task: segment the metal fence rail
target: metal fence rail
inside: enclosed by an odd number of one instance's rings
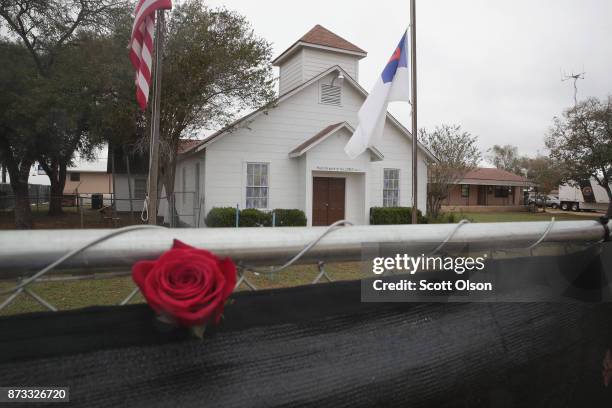
[[[229,256],[238,264],[239,278],[236,288],[243,285],[252,290],[257,288],[246,278],[245,270],[254,270],[255,265],[274,265],[291,258],[278,271],[294,263],[317,263],[319,273],[313,283],[322,279],[331,280],[325,269],[325,261],[357,261],[362,259],[364,246],[389,244],[411,246],[426,243],[436,246],[435,252],[445,247],[470,245],[470,249],[482,248],[492,252],[498,247],[505,250],[516,248],[533,255],[533,249],[544,242],[590,244],[610,239],[610,232],[606,225],[607,221],[567,221],[554,223],[554,219],[549,222],[524,222],[469,224],[407,225],[262,228],[173,229],[143,225],[111,230],[56,230],[10,231],[0,233],[0,279],[17,278],[17,284],[0,305],[0,311],[14,301],[22,293],[31,297],[49,310],[56,311],[55,307],[33,291],[29,285],[53,269],[72,272],[74,276],[60,279],[100,278],[94,271],[129,270],[132,264],[139,260],[156,258],[171,247],[175,238],[197,247],[205,248],[221,256]],[[126,304],[139,292],[136,287],[120,304]],[[45,276],[44,281],[54,281],[52,277]],[[33,277],[26,276],[39,269]]]
[[[285,227],[281,228],[245,228],[167,229],[131,231],[100,243],[64,263],[60,269],[82,270],[85,274],[88,269],[102,267],[106,270],[128,268],[138,260],[155,258],[170,248],[175,238],[197,247],[205,248],[221,256],[229,256],[237,262],[264,265],[276,264],[296,254],[325,231],[327,227]],[[334,261],[359,261],[364,244],[402,243],[408,246],[415,243],[441,243],[457,228],[457,224],[435,224],[431,225],[392,225],[343,227],[326,236],[299,261],[306,263],[315,263],[322,259]],[[5,231],[0,233],[0,278],[42,268],[58,259],[68,252],[115,230],[51,230]],[[541,238],[550,226],[550,222],[467,223],[456,231],[451,242],[467,242],[474,247],[495,248],[496,244],[507,246],[526,247]],[[546,233],[545,241],[595,242],[604,238],[604,227],[598,221],[559,221]]]

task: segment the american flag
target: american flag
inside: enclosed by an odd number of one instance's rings
[[[159,9],[172,9],[172,0],[138,0],[134,13],[135,17],[130,42],[130,48],[129,57],[136,72],[136,98],[141,109],[146,110],[151,82],[152,66],[154,51],[153,40],[155,24],[155,12]]]

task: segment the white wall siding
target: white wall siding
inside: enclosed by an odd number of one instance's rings
[[[407,139],[397,128],[387,121],[384,132],[384,136],[377,147],[384,156],[384,160],[379,162],[372,162],[371,167],[370,188],[371,192],[370,201],[370,206],[375,207],[383,206],[383,190],[384,174],[383,169],[388,168],[400,169],[400,189],[399,194],[400,206],[412,206],[412,155],[411,140]],[[418,181],[418,190],[417,194],[418,202],[418,208],[425,213],[426,205],[427,179],[427,167],[424,154],[420,151],[417,158],[419,158],[417,171]]]
[[[337,65],[344,69],[353,79],[358,80],[358,57],[337,52],[310,48],[304,48],[303,65],[303,74],[304,82],[318,75],[322,72],[333,66]]]
[[[281,95],[298,86],[304,82],[303,69],[303,49],[300,49],[279,67],[279,92]]]
[[[364,96],[345,81],[343,85],[341,106],[319,104],[319,83],[329,83],[335,74],[330,75],[285,100],[265,114],[258,115],[245,126],[219,138],[206,147],[206,159],[201,162],[201,192],[204,196],[205,206],[202,210],[202,219],[214,207],[239,206],[244,209],[246,202],[246,163],[251,162],[269,163],[269,186],[268,209],[281,208],[297,208],[305,211],[310,225],[312,201],[312,171],[322,171],[321,167],[352,168],[350,172],[336,171],[335,176],[347,177],[347,195],[346,216],[358,223],[368,223],[369,206],[382,206],[383,168],[400,168],[400,204],[408,207],[411,202],[411,151],[410,140],[394,125],[388,120],[385,129],[385,134],[378,148],[384,156],[384,162],[371,162],[369,152],[352,161],[342,152],[350,133],[343,129],[307,152],[299,158],[290,158],[287,153],[329,125],[346,121],[353,126],[357,127],[357,113],[364,100]],[[419,178],[420,188],[419,207],[424,211],[427,174],[423,156],[419,155]],[[177,192],[181,187],[182,166],[187,165],[187,177],[191,177],[194,157],[204,158],[204,152],[180,162],[177,171]],[[355,202],[355,195],[362,202]]]
[[[115,181],[114,191],[116,210],[119,212],[130,212],[130,197],[128,183],[128,178],[127,174],[115,174]],[[131,174],[131,186],[132,208],[134,212],[140,213],[143,208],[143,199],[135,199],[135,183],[137,179],[146,181],[148,175],[144,174]]]
[[[204,208],[200,209],[201,198],[205,196],[205,153],[192,156],[177,163],[175,176],[174,197],[176,210],[182,223],[192,226],[197,226],[198,218],[200,216],[200,225],[203,225],[205,215]],[[199,162],[199,177],[195,176],[197,171]],[[199,178],[199,190],[196,184]]]
[[[207,147],[206,174],[206,213],[213,207],[239,204],[242,209],[246,203],[246,162],[270,162],[269,173],[270,183],[269,208],[298,208],[304,210],[303,193],[298,193],[298,183],[304,171],[299,159],[290,159],[287,154],[294,148],[317,133],[329,124],[342,122],[349,118],[356,122],[356,113],[361,103],[357,92],[345,84],[343,91],[343,107],[318,104],[318,86],[308,87],[263,115],[259,116],[246,127],[237,130]],[[322,80],[327,81],[331,80],[331,76]]]

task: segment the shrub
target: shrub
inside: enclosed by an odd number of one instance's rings
[[[211,209],[206,217],[205,222],[208,227],[235,227],[236,208],[230,207],[216,207]]]
[[[458,213],[453,212],[447,213],[442,213],[436,218],[429,219],[429,222],[433,224],[456,223],[464,219],[470,222],[474,222],[474,220],[466,215],[461,211]]]
[[[275,217],[275,225],[280,227],[285,226],[307,226],[307,220],[304,212],[298,209],[274,209]]]
[[[453,212],[449,212],[451,213],[440,213],[437,217],[428,219],[430,220],[428,221],[433,224],[439,224],[454,223],[458,222],[457,215]]]
[[[236,227],[236,208],[232,207],[216,207],[211,209],[206,217],[205,222],[208,227]],[[239,215],[239,227],[255,227],[264,226],[268,227],[272,225],[272,213],[262,211],[258,209],[242,209]],[[276,226],[306,226],[307,220],[303,211],[296,209],[274,209],[275,215]]]
[[[257,209],[245,209],[240,211],[239,227],[252,227],[267,226],[271,226],[271,222],[272,218],[271,214]]]
[[[411,224],[412,210],[410,207],[372,207],[370,210],[370,225],[408,224]],[[427,218],[423,216],[421,211],[417,209],[417,222],[420,224],[425,224],[428,222]]]

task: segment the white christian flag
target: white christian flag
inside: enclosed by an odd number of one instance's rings
[[[358,112],[358,127],[345,147],[345,151],[349,157],[354,158],[364,152],[368,147],[373,146],[379,141],[382,135],[386,117],[388,103],[394,101],[403,101],[410,102],[410,73],[408,65],[408,30],[403,35],[399,43],[371,92]]]

